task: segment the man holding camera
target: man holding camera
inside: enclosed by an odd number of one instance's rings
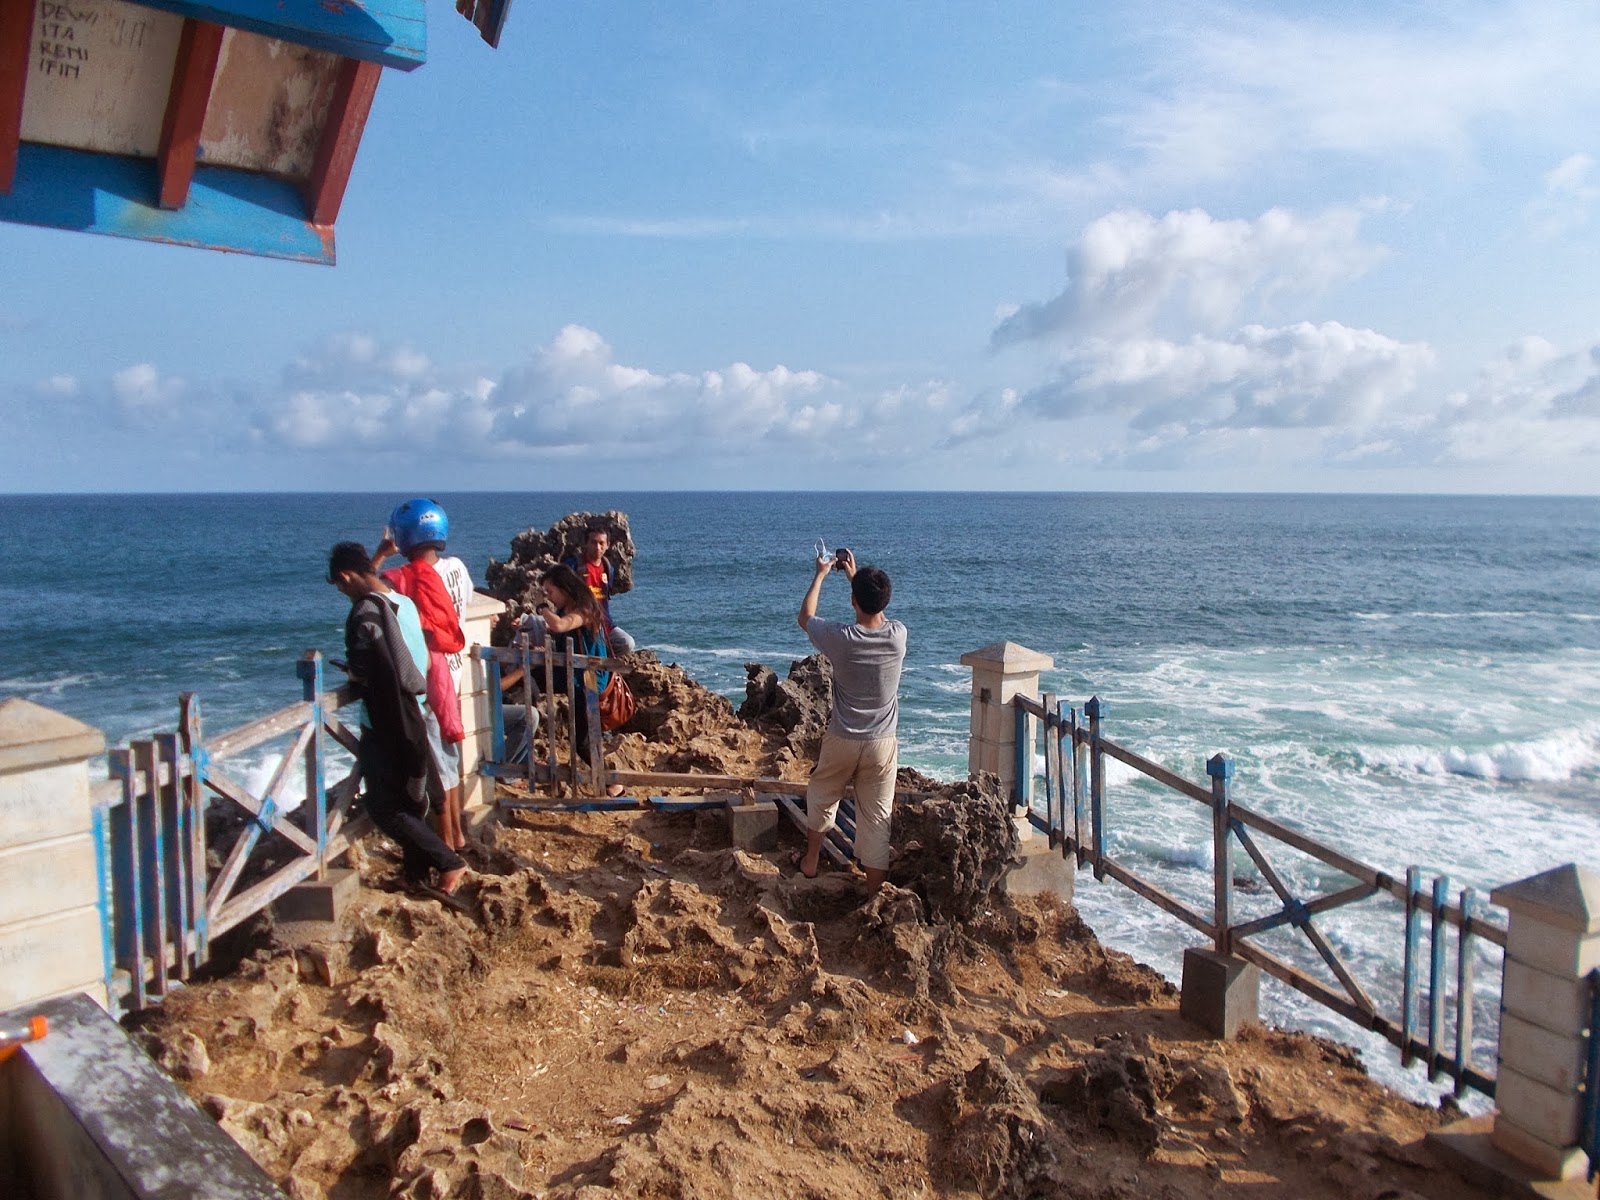
[[[883,615],[893,591],[888,574],[873,566],[858,569],[852,552],[841,548],[833,558],[819,552],[813,577],[796,619],[815,647],[831,662],[833,675],[830,719],[807,791],[807,848],[799,866],[803,875],[815,878],[826,833],[833,828],[845,788],[853,783],[856,797],[856,857],[865,874],[869,893],[885,882],[890,858],[889,835],[897,762],[898,687],[907,645],[906,626]],[[854,622],[830,621],[816,616],[823,581],[836,569],[850,580]]]

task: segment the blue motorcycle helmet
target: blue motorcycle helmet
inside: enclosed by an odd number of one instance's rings
[[[403,502],[394,509],[389,518],[389,527],[400,552],[408,555],[414,550],[430,545],[443,552],[448,537],[449,523],[445,511],[431,499],[418,497]]]

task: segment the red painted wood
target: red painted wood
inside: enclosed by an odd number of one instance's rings
[[[185,19],[173,73],[158,152],[159,206],[165,209],[180,209],[186,202],[195,167],[201,134],[225,28],[212,23]]]
[[[0,194],[9,192],[15,177],[27,74],[29,69],[34,12],[37,6],[32,0],[4,0],[0,5]]]
[[[304,190],[308,220],[314,225],[331,226],[336,220],[382,69],[378,64],[351,59],[343,59],[315,160]]]

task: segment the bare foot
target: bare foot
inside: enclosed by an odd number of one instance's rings
[[[607,796],[613,798],[622,796],[625,790],[622,784],[612,784],[607,789]]]
[[[439,880],[438,889],[447,895],[452,895],[457,891],[468,872],[468,868],[464,866],[442,873]]]
[[[803,854],[796,857],[794,861],[802,876],[807,879],[813,879],[817,877],[820,865],[818,858],[810,855]]]

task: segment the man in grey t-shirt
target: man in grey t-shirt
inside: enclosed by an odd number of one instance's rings
[[[797,620],[813,644],[828,658],[833,670],[831,717],[807,791],[807,848],[800,864],[803,875],[815,877],[826,833],[833,828],[845,787],[853,783],[856,796],[856,858],[865,873],[869,893],[885,882],[890,857],[889,834],[897,761],[898,687],[907,644],[906,626],[883,616],[893,590],[888,574],[876,567],[857,568],[852,552],[842,549],[836,559],[818,555],[813,579],[802,602]],[[836,568],[849,577],[855,622],[831,622],[816,616],[823,581]]]

